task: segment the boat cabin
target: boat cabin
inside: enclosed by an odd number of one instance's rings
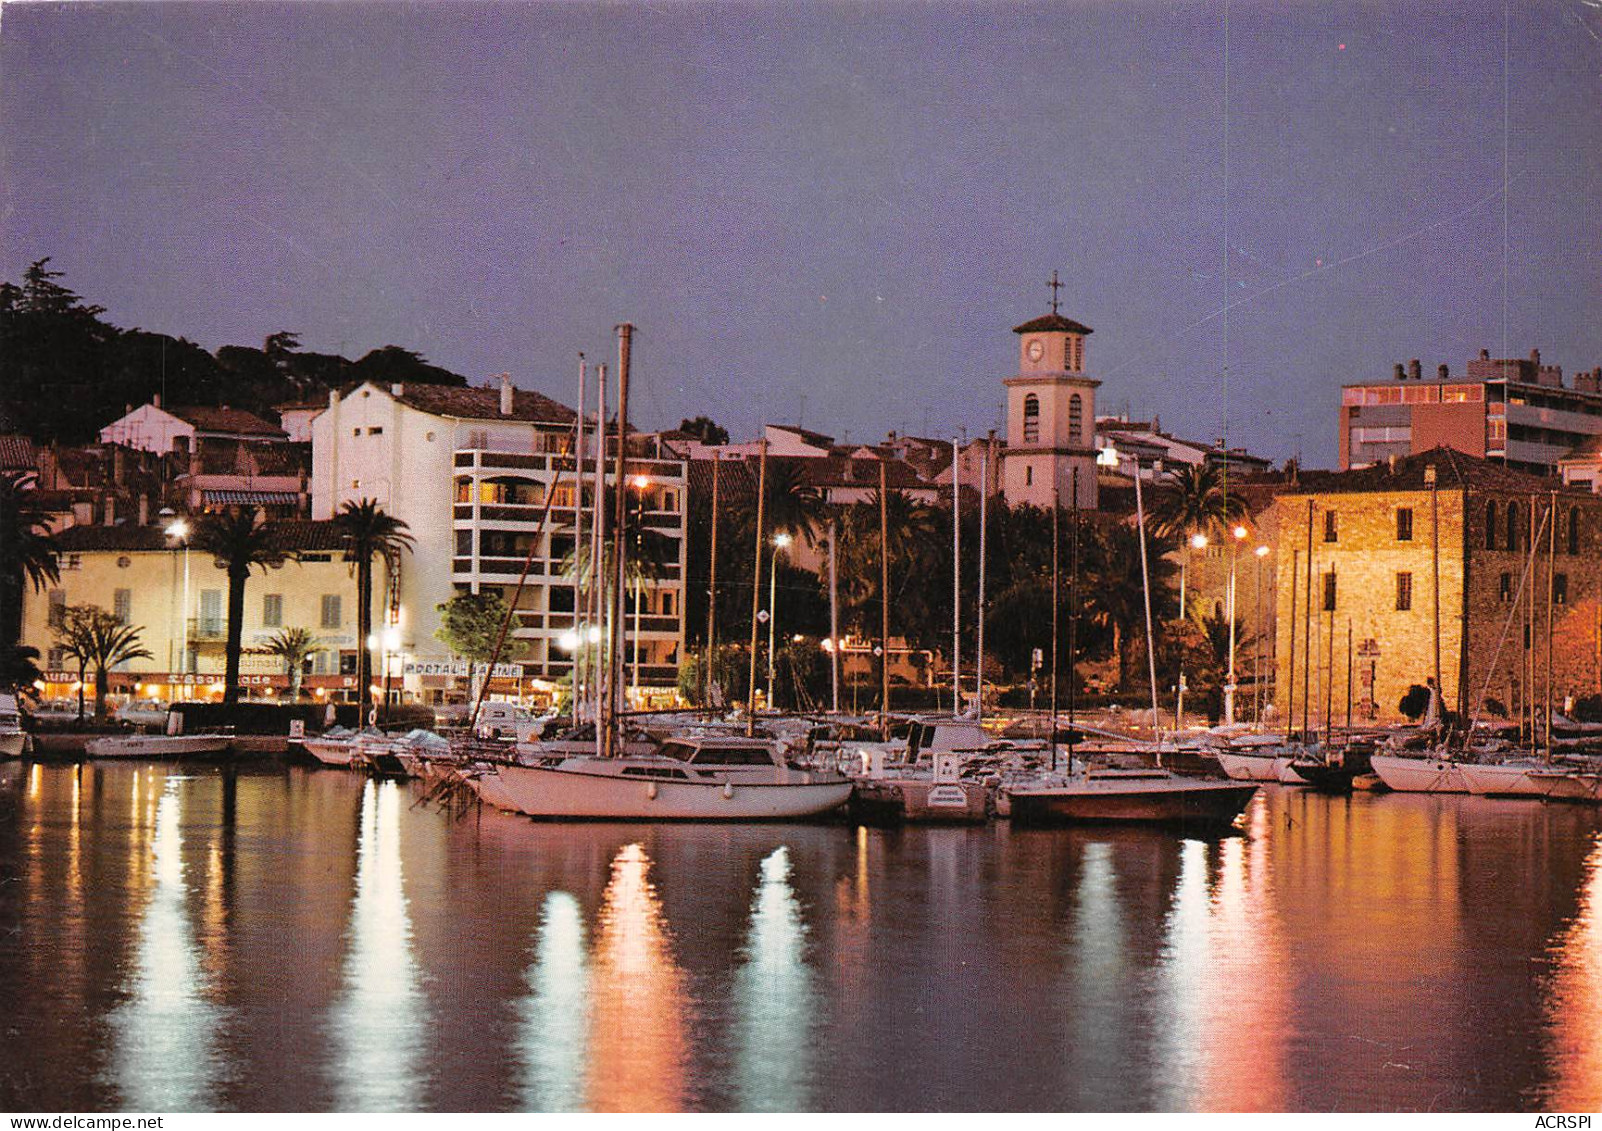
[[[921,717],[913,720],[907,737],[906,762],[915,762],[926,753],[931,756],[941,753],[971,753],[985,750],[994,744],[994,740],[976,720],[957,718]]]
[[[780,757],[776,743],[741,737],[705,736],[675,738],[663,742],[657,752],[661,756],[694,765],[699,768],[782,767],[784,763]]]

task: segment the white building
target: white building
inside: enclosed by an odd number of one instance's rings
[[[459,591],[497,590],[510,602],[526,560],[530,565],[513,630],[526,676],[549,680],[568,674],[572,658],[561,638],[574,629],[572,581],[561,573],[574,542],[573,410],[535,392],[517,389],[504,376],[498,389],[364,383],[343,395],[331,394],[329,407],[313,420],[313,514],[331,518],[345,502],[370,498],[407,523],[416,545],[402,560],[397,590],[381,595],[395,615],[402,653],[411,661],[445,661],[450,650],[434,636],[441,620],[435,608]],[[670,540],[673,550],[662,577],[645,583],[638,618],[642,686],[673,686],[683,645],[683,615],[685,463],[680,459],[630,458],[630,489],[641,497],[641,522]],[[424,694],[442,690],[450,677],[413,675],[407,689]],[[627,660],[633,659],[636,618],[629,600]],[[592,492],[583,492],[587,530]],[[549,521],[540,520],[554,486]],[[375,627],[387,623],[381,612],[374,615]]]
[[[1051,313],[1016,326],[1013,332],[1018,335],[1019,367],[1017,374],[1004,380],[1007,391],[1007,429],[1001,488],[1009,504],[1051,507],[1055,502],[1066,507],[1074,502],[1073,484],[1077,481],[1079,506],[1093,510],[1097,504],[1095,431],[1095,392],[1101,382],[1086,376],[1084,341],[1092,329],[1057,313],[1055,300]]]

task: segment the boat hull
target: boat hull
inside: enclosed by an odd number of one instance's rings
[[[334,741],[307,738],[301,740],[302,747],[321,764],[339,767],[350,767],[356,751],[355,744],[350,742]]]
[[[1457,763],[1439,758],[1417,758],[1376,754],[1371,759],[1372,769],[1390,789],[1398,792],[1463,793],[1470,792]]]
[[[0,757],[19,757],[25,752],[27,736],[25,732],[18,731],[0,733]]]
[[[469,779],[481,797],[495,807],[537,818],[588,820],[691,820],[718,821],[790,820],[824,814],[846,803],[854,786],[849,780],[799,781],[787,783],[684,782],[548,767],[502,765]]]
[[[1285,774],[1292,761],[1292,756],[1274,753],[1246,753],[1235,751],[1218,751],[1216,755],[1219,766],[1232,781],[1286,782]],[[1299,779],[1294,784],[1302,784]]]
[[[147,735],[95,739],[85,745],[85,754],[92,758],[167,758],[207,756],[227,752],[233,743],[228,736],[184,736]]]
[[[990,814],[990,792],[985,786],[971,782],[937,784],[932,781],[915,779],[859,780],[851,797],[851,816],[863,824],[933,823],[983,823]]]
[[[1531,771],[1539,771],[1542,767],[1535,765],[1490,764],[1490,765],[1462,765],[1458,771],[1470,793],[1484,796],[1540,799],[1548,796],[1552,787],[1551,781],[1532,775]]]
[[[1231,824],[1245,809],[1259,787],[1255,784],[1177,779],[1149,781],[1102,781],[1092,778],[1087,781],[1072,782],[1062,786],[1016,788],[1009,791],[1011,820],[1022,825],[1070,822],[1118,822],[1218,826]]]

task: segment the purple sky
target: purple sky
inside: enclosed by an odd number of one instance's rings
[[[766,417],[869,440],[893,428],[946,435],[996,426],[1017,323],[1046,310],[1050,270],[1062,272],[1064,312],[1094,327],[1087,365],[1102,380],[1100,411],[1159,412],[1167,429],[1202,440],[1219,434],[1224,343],[1224,5],[1151,2],[1087,4],[251,4],[6,4],[0,11],[0,277],[46,255],[118,324],[186,335],[210,348],[295,329],[306,347],[351,355],[395,342],[476,380],[509,369],[521,384],[573,401],[577,351],[610,358],[613,323],[637,323],[635,420],[656,427],[702,411],[746,435]],[[1339,383],[1387,377],[1394,360],[1452,364],[1503,346],[1503,3],[1397,1],[1360,5],[1237,1],[1228,8],[1229,438],[1272,456],[1333,463]],[[1509,0],[1506,347],[1576,370],[1602,362],[1602,0]]]

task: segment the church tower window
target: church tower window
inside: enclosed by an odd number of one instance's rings
[[[1034,444],[1039,442],[1039,428],[1040,408],[1038,396],[1031,394],[1025,397],[1023,405],[1023,443],[1028,444]]]
[[[1082,442],[1083,410],[1083,404],[1081,396],[1076,393],[1070,397],[1068,426],[1070,442],[1077,443]]]

